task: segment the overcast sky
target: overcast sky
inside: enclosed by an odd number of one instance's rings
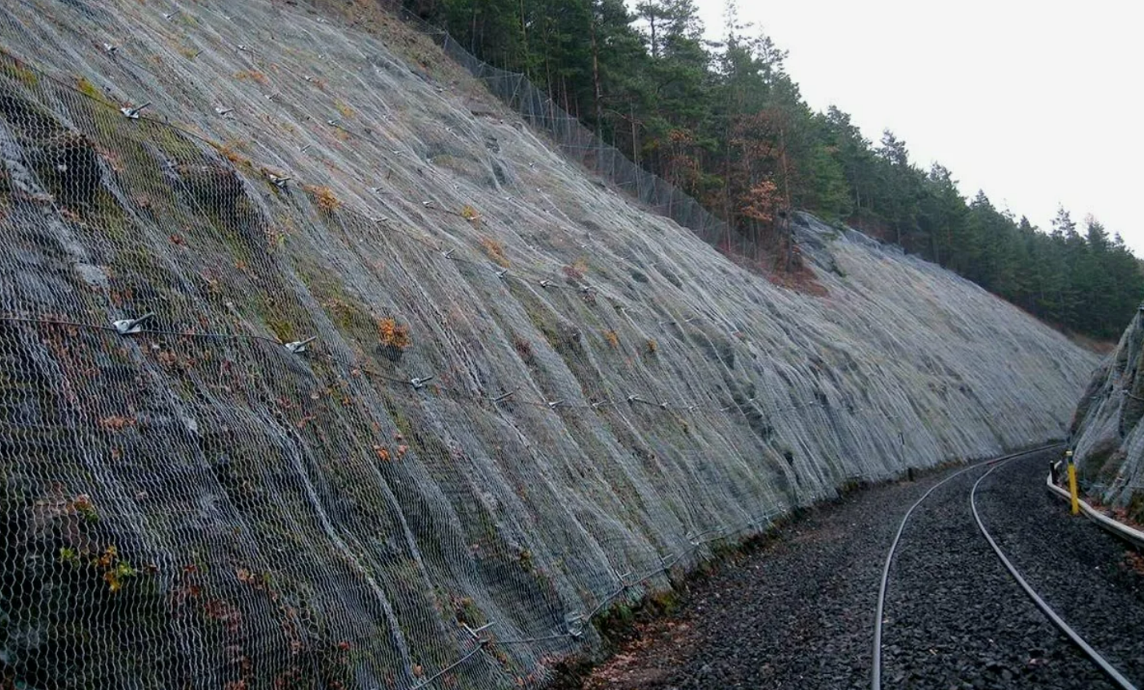
[[[868,138],[877,142],[887,127],[907,143],[913,162],[927,169],[936,160],[952,170],[966,197],[982,188],[998,208],[1006,208],[1047,230],[1059,204],[1069,210],[1083,232],[1082,220],[1090,212],[1144,258],[1144,221],[1137,201],[1142,196],[1144,153],[1144,38],[1140,35],[1144,9],[1131,0],[1089,0],[1085,2],[1028,2],[1021,0],[963,0],[939,3],[915,0],[805,1],[740,0],[740,19],[752,21],[790,54],[787,67],[811,107],[820,111],[833,104],[849,113]],[[709,35],[724,35],[723,0],[698,0]]]

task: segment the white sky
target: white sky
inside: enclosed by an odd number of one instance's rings
[[[1140,206],[1144,154],[1144,38],[1141,34],[1144,6],[1130,0],[1103,0],[1032,2],[1021,0],[963,0],[939,3],[923,0],[783,0],[739,0],[741,20],[753,22],[790,54],[786,65],[810,106],[818,111],[837,104],[876,143],[887,126],[906,142],[914,163],[927,169],[935,159],[953,171],[963,194],[970,197],[983,188],[995,206],[1008,209],[1047,231],[1059,204],[1069,210],[1083,233],[1083,217],[1092,212],[1111,232],[1119,232],[1138,256],[1144,257],[1144,223]],[[710,36],[723,35],[723,0],[696,0]]]

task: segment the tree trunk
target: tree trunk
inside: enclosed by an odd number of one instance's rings
[[[638,128],[636,118],[634,112],[634,102],[629,102],[631,118],[630,116],[632,131],[632,140],[633,162],[638,166],[640,165],[640,161],[638,141]]]
[[[531,78],[531,68],[530,70],[531,59],[528,42],[527,28],[525,12],[524,0],[520,0],[520,11],[521,31],[523,47],[523,55],[522,60],[526,77]]]
[[[656,33],[655,15],[653,10],[649,15],[652,59],[658,59],[658,47]]]
[[[593,76],[596,123],[596,130],[600,134],[603,121],[602,90],[600,76],[596,18],[593,12],[590,24],[590,33],[593,63]]]
[[[793,262],[794,243],[789,224],[789,214],[791,206],[789,171],[785,146],[785,130],[781,127],[779,133],[781,155],[780,155],[784,184],[784,208],[780,216],[780,236],[785,244],[785,272],[790,274]]]
[[[477,4],[474,2],[473,6],[470,36],[470,53],[477,54],[476,42],[477,38]]]

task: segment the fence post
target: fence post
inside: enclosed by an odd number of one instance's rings
[[[1079,504],[1076,471],[1072,450],[1066,450],[1067,468],[1071,501],[1071,513],[1075,515],[1079,514]]]

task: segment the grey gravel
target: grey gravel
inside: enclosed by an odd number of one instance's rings
[[[677,618],[653,622],[620,654],[596,669],[586,688],[869,688],[873,616],[881,564],[905,508],[946,474],[866,490],[816,510],[783,528],[773,543],[689,587],[689,601]],[[1100,671],[1055,628],[1018,587],[977,530],[969,506],[969,490],[987,467],[972,470],[936,490],[916,512],[906,529],[891,573],[884,628],[883,688],[1112,688]],[[1086,521],[1068,517],[1066,505],[1049,499],[1043,485],[1043,472],[1051,451],[1011,461],[982,482],[977,502],[987,525],[1020,570],[1052,603],[1069,598],[1057,611],[1137,683],[1144,660],[1142,578],[1124,547]]]

